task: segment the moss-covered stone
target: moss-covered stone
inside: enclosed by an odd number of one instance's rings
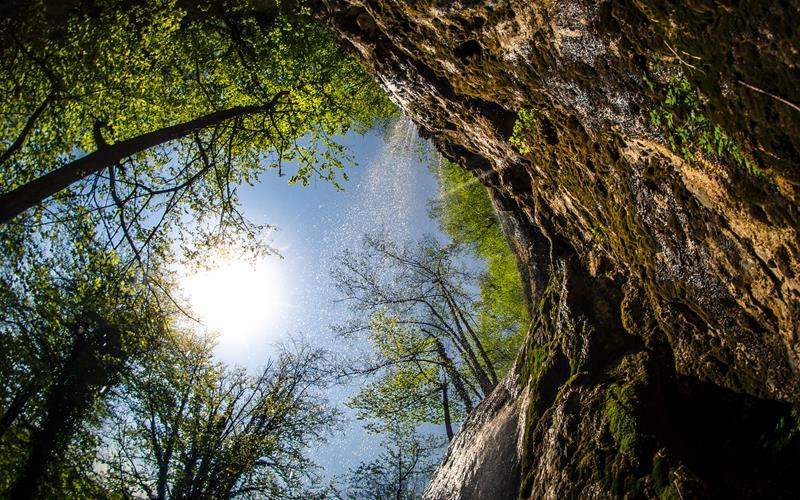
[[[695,161],[698,155],[703,155],[711,160],[731,162],[751,174],[765,179],[768,175],[756,164],[756,160],[729,136],[720,125],[712,123],[703,111],[697,91],[687,79],[672,76],[665,85],[651,85],[651,90],[657,91],[663,95],[663,100],[650,113],[651,123],[663,129],[672,150],[678,153],[687,161]]]
[[[609,429],[620,452],[626,455],[634,456],[639,434],[638,425],[635,413],[635,394],[630,387],[611,384],[606,390],[604,413],[608,423]]]

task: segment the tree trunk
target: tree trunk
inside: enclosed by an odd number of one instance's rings
[[[444,366],[446,372],[463,402],[468,412],[472,411],[473,405],[468,392],[464,386],[461,375],[448,355],[441,341],[437,337],[432,336],[436,347],[437,353]]]
[[[461,307],[459,307],[452,295],[446,288],[442,287],[443,292],[448,295],[449,299],[467,331],[478,349],[479,353],[485,364],[491,381],[493,385],[497,385],[497,375],[493,365],[477,334],[469,323]]]
[[[490,379],[477,357],[465,334],[455,306],[451,301],[449,295],[444,291],[444,287],[439,283],[440,288],[445,296],[445,300],[447,304],[459,335],[462,340],[461,344],[468,358],[467,360],[480,386],[484,396],[488,395],[494,387],[494,383]]]
[[[396,492],[396,500],[402,500],[403,488],[403,474],[402,451],[402,446],[398,444],[398,482]]]
[[[76,326],[73,347],[45,398],[45,413],[38,431],[32,434],[30,446],[30,452],[11,489],[9,498],[24,500],[36,498],[51,466],[61,453],[65,451],[102,388],[109,385],[121,367],[122,356],[120,331],[103,323],[100,329],[86,329],[84,325]]]
[[[83,378],[83,370],[77,369],[85,355],[84,346],[79,346],[61,371],[61,375],[56,383],[50,390],[46,399],[46,413],[39,431],[33,435],[30,445],[30,454],[11,491],[10,498],[21,499],[32,499],[37,497],[40,486],[45,477],[50,466],[59,454],[64,450],[80,420],[80,416],[91,402],[90,388]]]
[[[33,383],[29,383],[17,393],[0,419],[0,438],[2,438],[16,420],[19,418],[28,402],[33,396],[38,388],[38,384]]]
[[[266,105],[239,106],[211,113],[186,122],[152,131],[99,149],[0,196],[0,224],[5,224],[16,216],[38,204],[74,183],[102,170],[114,166],[126,158],[154,147],[186,136],[191,133],[217,125],[232,119],[254,114],[268,112],[274,108],[278,101],[287,92],[280,92]]]
[[[452,427],[451,416],[450,412],[448,390],[447,386],[449,385],[445,382],[441,385],[442,391],[442,401],[445,427],[448,439],[448,441],[451,441],[454,435]]]

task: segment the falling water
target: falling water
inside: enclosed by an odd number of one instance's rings
[[[375,158],[359,166],[362,171],[358,182],[345,185],[348,202],[338,214],[333,213],[326,217],[327,229],[319,250],[321,263],[327,272],[335,261],[335,256],[346,249],[355,249],[365,233],[380,231],[388,237],[398,242],[406,241],[418,238],[431,229],[424,221],[429,221],[426,212],[427,201],[436,188],[436,181],[420,162],[417,127],[409,117],[402,116],[389,125],[383,136],[383,144]],[[340,307],[334,307],[327,311],[331,313],[330,324],[335,324],[341,321],[344,310]],[[331,287],[330,296],[336,296],[326,272],[316,279],[320,287]]]
[[[364,207],[374,207],[367,218],[372,226],[385,228],[393,238],[406,239],[410,236],[411,229],[412,209],[415,205],[415,176],[418,165],[415,155],[414,145],[418,138],[416,126],[409,117],[404,116],[395,122],[388,132],[385,146],[380,157],[368,174],[366,185],[362,194]]]
[[[395,241],[411,240],[434,228],[424,222],[429,220],[424,212],[428,198],[436,192],[436,181],[420,162],[417,144],[419,140],[416,127],[410,118],[402,116],[388,126],[383,138],[383,144],[375,158],[357,167],[363,170],[358,183],[344,185],[349,194],[347,206],[343,208],[341,217],[332,216],[320,250],[320,267],[328,269],[333,265],[334,257],[343,250],[356,248],[364,233],[379,230]],[[313,449],[312,455],[326,466],[327,473],[338,473],[380,453],[379,439],[367,434],[351,412],[347,432],[333,437],[329,443]],[[351,355],[360,349],[369,348],[365,344],[337,338],[332,331],[314,331],[314,341],[336,353],[347,353]],[[317,303],[314,315],[331,325],[342,324],[348,317],[345,303]],[[343,404],[358,388],[357,384],[333,389],[328,393],[334,403]],[[317,277],[317,290],[325,290],[328,297],[338,297],[326,273]]]
[[[409,239],[413,232],[414,209],[422,202],[418,199],[417,181],[420,167],[415,146],[418,140],[417,128],[411,119],[403,115],[389,126],[384,139],[385,144],[376,160],[368,166],[364,180],[355,187],[354,203],[347,209],[340,234],[351,240],[359,238],[362,233],[378,229],[385,230],[388,236],[398,241]]]

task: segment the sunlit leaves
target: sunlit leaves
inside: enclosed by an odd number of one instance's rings
[[[529,321],[522,286],[522,281],[515,258],[503,236],[497,216],[485,188],[473,174],[442,158],[438,158],[433,167],[438,176],[442,195],[433,203],[432,215],[438,219],[441,229],[457,243],[471,249],[475,256],[485,263],[486,268],[479,281],[481,296],[478,313],[478,327],[489,350],[503,369],[508,368],[507,360],[513,359]]]
[[[340,186],[344,167],[353,162],[335,137],[351,129],[365,131],[375,120],[392,114],[394,109],[369,76],[337,46],[331,34],[300,11],[265,19],[254,14],[247,3],[216,8],[214,2],[194,4],[172,0],[146,2],[106,2],[99,6],[82,5],[64,9],[64,19],[55,24],[45,9],[32,8],[1,27],[0,35],[8,47],[0,67],[0,80],[5,86],[0,93],[0,139],[7,149],[20,136],[40,103],[48,103],[23,145],[3,166],[0,189],[9,190],[99,147],[230,107],[267,103],[281,93],[286,95],[272,111],[243,117],[130,158],[112,171],[104,171],[61,193],[24,223],[35,226],[54,223],[70,211],[79,210],[96,218],[111,246],[137,260],[149,257],[147,246],[163,248],[171,240],[193,232],[213,239],[221,232],[237,233],[236,238],[252,238],[258,231],[238,211],[237,185],[255,183],[268,170],[288,175],[290,182],[306,185],[316,178]],[[195,222],[207,232],[193,230]]]

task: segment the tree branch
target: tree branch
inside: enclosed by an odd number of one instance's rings
[[[6,223],[16,216],[87,176],[117,164],[126,158],[154,147],[231,119],[259,113],[269,112],[275,107],[282,96],[287,95],[286,91],[277,93],[267,105],[239,106],[211,113],[183,123],[166,127],[110,145],[71,162],[34,180],[0,196],[0,224]]]

